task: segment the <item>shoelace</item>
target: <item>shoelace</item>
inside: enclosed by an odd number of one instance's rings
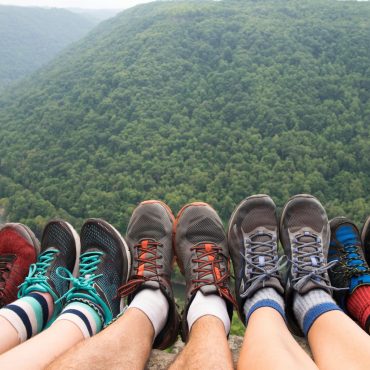
[[[137,264],[135,268],[135,274],[131,276],[129,281],[124,285],[118,289],[118,294],[123,297],[125,297],[135,292],[138,287],[147,281],[159,280],[160,274],[158,274],[158,270],[164,266],[157,263],[157,260],[162,259],[164,256],[159,255],[157,249],[162,246],[162,244],[153,240],[143,240],[138,244],[133,247],[137,250],[137,256],[138,256],[136,260]],[[148,276],[144,276],[144,271],[148,271],[152,273],[152,274]]]
[[[299,291],[304,285],[310,281],[322,288],[332,290],[343,290],[343,288],[336,288],[331,286],[329,278],[324,275],[326,271],[335,265],[338,261],[332,261],[324,265],[324,261],[323,258],[316,258],[321,251],[321,239],[316,235],[306,231],[303,235],[297,235],[293,242],[293,247],[297,256],[290,261],[294,267],[294,271],[298,276],[292,279],[292,285],[295,290]],[[310,242],[300,241],[303,237],[307,238],[308,237],[314,239]],[[311,251],[305,251],[306,247],[312,249]],[[307,261],[303,260],[307,257]]]
[[[1,255],[0,258],[0,302],[4,296],[5,282],[4,274],[10,271],[12,263],[11,262],[8,255]]]
[[[9,255],[0,255],[0,290],[5,280],[3,276],[5,274],[3,273],[10,272],[11,266],[11,260],[9,259]]]
[[[204,244],[199,244],[191,247],[191,250],[195,250],[198,257],[193,259],[192,262],[198,264],[197,268],[193,269],[193,272],[198,273],[198,279],[193,279],[191,283],[197,286],[191,291],[191,295],[203,286],[210,285],[215,285],[217,288],[220,295],[225,297],[231,301],[236,307],[236,303],[227,286],[227,282],[230,276],[230,273],[228,269],[219,267],[224,261],[221,255],[222,253],[222,248],[212,243],[206,243]],[[206,276],[212,274],[213,279],[205,278]]]
[[[23,283],[19,286],[19,290],[18,297],[22,297],[26,290],[30,285],[38,284],[45,288],[45,289],[50,290],[50,287],[47,281],[49,279],[46,275],[47,270],[54,259],[55,254],[59,252],[57,249],[49,249],[38,256],[38,261],[30,266],[28,275]]]
[[[72,282],[72,287],[55,302],[57,303],[75,291],[82,290],[86,291],[96,299],[98,295],[93,285],[94,281],[100,277],[104,274],[94,274],[100,263],[101,256],[105,253],[98,251],[92,251],[90,252],[86,252],[80,256],[79,273],[79,277],[74,277],[72,273],[68,269],[64,267],[58,267],[56,271],[57,275],[62,279]]]
[[[254,234],[244,240],[245,253],[239,252],[245,261],[245,265],[249,271],[250,275],[255,275],[249,279],[248,283],[250,286],[242,293],[239,295],[243,298],[247,297],[249,294],[258,284],[271,278],[275,278],[280,279],[279,272],[287,263],[285,255],[278,258],[277,253],[277,239],[272,235],[264,232],[262,233]],[[263,241],[252,240],[258,237],[267,237],[271,240]],[[265,251],[257,250],[262,247],[267,248]],[[247,257],[247,250],[251,258]]]
[[[342,250],[346,260],[346,262],[342,261],[340,263],[346,267],[345,274],[350,277],[356,276],[360,276],[366,274],[370,274],[370,269],[367,267],[365,262],[361,256],[358,252],[358,248],[361,248],[361,246],[357,244],[350,241],[350,242],[344,244],[344,248]],[[353,261],[358,261],[358,263],[351,265],[350,262]]]

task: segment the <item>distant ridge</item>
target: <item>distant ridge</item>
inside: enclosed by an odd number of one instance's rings
[[[46,9],[34,7],[30,7],[0,6],[0,89],[6,85],[29,74],[49,61],[66,46],[83,37],[98,21],[84,17],[62,9]]]

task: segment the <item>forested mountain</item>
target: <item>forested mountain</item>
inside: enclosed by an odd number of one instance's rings
[[[32,72],[52,59],[59,52],[69,44],[83,37],[98,21],[81,16],[65,10],[57,9],[28,8],[23,7],[0,6],[0,89],[9,83],[22,77]]]
[[[60,214],[78,224],[86,217],[103,217],[124,230],[133,207],[144,198],[164,199],[176,212],[185,203],[194,200],[211,202],[226,222],[237,202],[253,193],[269,193],[280,207],[293,193],[308,192],[318,196],[326,206],[330,216],[345,214],[360,222],[370,211],[370,3],[321,0],[277,1],[226,1],[219,2],[159,2],[135,7],[100,25],[83,40],[70,48],[51,63],[0,99],[0,197],[10,219],[23,221],[38,227],[48,218]]]

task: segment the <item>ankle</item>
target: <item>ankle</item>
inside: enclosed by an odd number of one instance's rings
[[[188,310],[187,316],[187,320],[189,331],[190,331],[193,325],[201,318],[205,316],[213,316],[219,319],[223,323],[226,335],[228,335],[230,330],[231,323],[229,315],[227,309],[225,300],[219,296],[215,294],[204,295],[201,291],[198,291],[195,296]]]
[[[153,327],[154,333],[154,340],[164,327],[167,321],[169,309],[169,304],[167,299],[164,295],[160,289],[144,289],[137,293],[128,308],[136,308],[143,312],[147,316]]]

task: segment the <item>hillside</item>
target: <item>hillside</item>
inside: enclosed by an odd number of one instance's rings
[[[324,202],[331,216],[346,214],[359,222],[370,212],[370,154],[369,135],[370,113],[370,4],[324,0],[276,1],[226,1],[220,2],[160,2],[135,7],[100,25],[84,39],[71,47],[50,64],[4,96],[0,102],[0,202],[6,206],[9,218],[27,222],[32,226],[40,226],[47,218],[61,214],[79,225],[84,218],[96,216],[105,218],[124,230],[133,207],[144,198],[164,199],[176,213],[183,204],[193,200],[207,200],[217,209],[226,223],[236,203],[248,195],[258,192],[269,193],[281,207],[290,195],[301,192],[312,192]]]
[[[0,6],[0,89],[11,82],[23,77],[29,74],[52,59],[59,52],[68,45],[77,40],[82,38],[97,22],[65,10],[57,9],[27,8],[23,7]]]

